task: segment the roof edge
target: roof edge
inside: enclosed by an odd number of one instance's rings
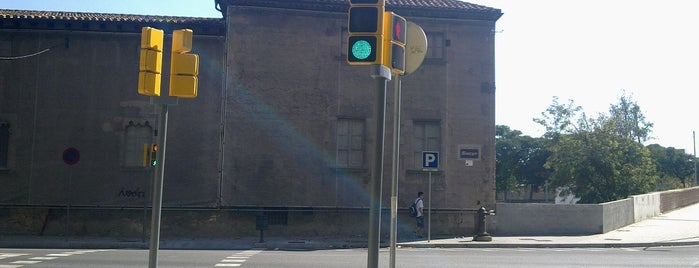
[[[410,16],[425,17],[425,15],[436,18],[465,19],[473,19],[480,20],[497,21],[503,14],[500,9],[492,8],[456,0],[445,0],[433,1],[434,6],[424,5],[411,5],[405,0],[387,0],[386,8],[399,13],[404,16]],[[239,6],[262,7],[290,9],[315,11],[338,12],[345,13],[350,8],[349,0],[296,0],[292,1],[286,0],[215,0],[216,9],[226,16],[226,11],[228,6]],[[442,2],[443,6],[436,4]],[[454,5],[459,2],[460,6]]]

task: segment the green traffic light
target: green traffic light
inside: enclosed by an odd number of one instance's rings
[[[348,40],[347,53],[347,60],[350,65],[365,65],[374,64],[378,57],[379,49],[377,46],[377,36],[371,35],[360,35],[358,36],[350,36]]]
[[[352,44],[352,56],[360,60],[364,60],[368,58],[371,54],[372,50],[372,46],[371,45],[368,41],[364,40],[360,40]]]

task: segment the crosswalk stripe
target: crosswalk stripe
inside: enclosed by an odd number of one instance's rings
[[[34,264],[41,263],[41,261],[15,261],[10,263],[17,264]]]
[[[25,254],[9,253],[0,253],[0,259],[4,259],[9,258],[18,257],[26,255],[30,255],[29,254]]]
[[[47,256],[58,257],[65,257],[72,256],[72,254],[62,253],[55,253],[51,254],[47,254]]]
[[[246,251],[239,252],[233,255],[227,257],[215,265],[215,267],[240,267],[242,264],[244,262],[249,258],[257,254],[262,252],[262,250],[244,250]]]
[[[225,260],[221,260],[221,262],[244,262],[247,260],[243,259],[223,259]]]
[[[58,258],[56,257],[33,257],[29,259],[33,260],[53,260]]]

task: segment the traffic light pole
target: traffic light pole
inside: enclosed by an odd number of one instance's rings
[[[151,226],[151,232],[149,252],[149,268],[157,268],[160,231],[160,227],[162,204],[162,196],[164,176],[164,170],[167,135],[168,109],[168,104],[177,104],[177,98],[157,97],[151,97],[151,103],[158,103],[161,107],[158,123],[158,131],[159,133],[157,142],[158,146],[153,183],[153,194]],[[174,103],[167,103],[172,101],[174,99]]]
[[[390,247],[389,268],[395,268],[395,261],[397,238],[397,221],[398,199],[398,178],[400,167],[399,163],[400,145],[400,127],[401,95],[401,83],[400,76],[396,75],[394,79],[394,111],[393,118],[394,122],[393,129],[393,150],[392,173],[391,204],[390,243]]]
[[[381,197],[381,187],[383,171],[383,164],[385,121],[386,95],[386,87],[387,81],[391,79],[391,71],[388,67],[381,65],[373,65],[375,73],[371,75],[375,79],[377,87],[375,92],[376,96],[375,101],[374,121],[376,126],[375,133],[374,164],[372,168],[370,183],[371,194],[370,199],[369,231],[368,244],[368,259],[367,268],[378,268],[378,254],[380,243],[380,229]]]

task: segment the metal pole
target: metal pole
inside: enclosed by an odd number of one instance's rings
[[[69,166],[68,188],[67,209],[67,216],[65,229],[64,233],[66,237],[73,233],[72,232],[70,226],[71,221],[70,218],[70,211],[72,200],[72,184],[73,168]]]
[[[150,189],[150,180],[148,180],[148,177],[154,176],[152,174],[152,169],[149,169],[149,171],[146,176],[146,179],[144,184],[145,190],[144,188],[143,207],[143,212],[142,233],[142,242],[146,243],[145,242],[147,238],[147,207],[148,205],[146,195],[145,193]],[[150,150],[150,146],[147,146],[147,149]]]
[[[693,135],[694,157],[693,161],[694,163],[694,170],[695,186],[699,186],[699,178],[697,175],[697,163],[696,144],[696,135],[695,131],[693,131]]]
[[[389,266],[391,268],[395,268],[395,261],[397,238],[397,233],[398,187],[398,177],[400,169],[399,161],[400,149],[400,121],[401,99],[401,81],[400,76],[395,76],[394,85],[394,111],[393,118],[394,122],[393,131],[393,145],[392,178],[391,203],[390,251]]]
[[[161,104],[161,112],[159,116],[158,129],[160,133],[157,144],[158,148],[156,155],[157,163],[155,169],[153,183],[153,197],[151,225],[151,234],[149,256],[149,268],[153,268],[157,267],[157,257],[159,246],[160,226],[162,203],[162,197],[165,157],[167,132],[168,110],[168,104]]]
[[[428,189],[429,187],[428,193],[429,191],[428,198],[428,243],[430,243],[431,237],[431,206],[432,186],[432,171],[428,172],[429,182],[429,184]]]
[[[378,254],[380,239],[380,222],[381,200],[380,200],[383,169],[383,155],[384,141],[386,94],[386,83],[391,77],[390,69],[382,65],[374,65],[376,73],[372,74],[376,82],[376,92],[374,118],[375,123],[374,156],[374,163],[371,174],[370,183],[371,194],[370,199],[368,253],[367,268],[378,268]]]

